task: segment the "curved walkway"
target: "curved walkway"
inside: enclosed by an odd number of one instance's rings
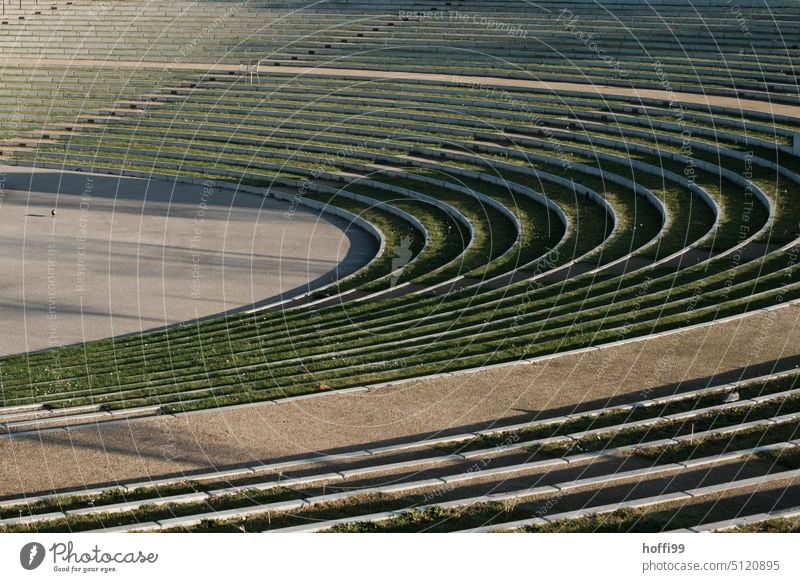
[[[374,79],[408,80],[438,82],[477,87],[497,87],[520,88],[557,92],[589,92],[602,95],[641,98],[730,108],[800,118],[800,106],[795,106],[756,100],[694,93],[577,83],[540,81],[494,77],[454,75],[444,74],[317,67],[302,67],[259,65],[258,75],[289,74]],[[144,69],[201,72],[233,72],[246,75],[242,67],[224,63],[177,63],[173,62],[77,59],[32,59],[8,58],[0,62],[0,72],[4,66],[35,67],[103,68],[140,70]]]

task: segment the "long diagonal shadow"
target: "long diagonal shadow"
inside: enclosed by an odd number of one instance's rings
[[[138,479],[127,479],[122,482],[102,482],[87,484],[80,488],[71,488],[25,493],[31,495],[78,491],[86,487],[115,486],[127,482],[164,478],[184,477],[188,480],[198,474],[302,459],[317,455],[322,459],[326,456],[366,448],[374,448],[406,442],[421,441],[431,438],[458,434],[493,428],[500,428],[527,421],[550,418],[577,412],[633,402],[642,399],[641,390],[608,398],[586,401],[576,405],[544,410],[525,410],[497,421],[471,423],[437,431],[427,431],[404,437],[357,443],[352,445],[262,459],[252,456],[245,448],[228,446],[218,441],[213,442],[213,456],[217,458],[228,456],[239,458],[251,457],[248,461],[216,466],[203,451],[202,444],[195,439],[189,440],[183,435],[170,432],[170,444],[178,454],[176,461],[195,465],[197,470],[184,470],[154,475],[146,475]],[[797,369],[800,365],[800,355],[793,355],[690,380],[660,385],[648,390],[647,398],[656,398],[716,385]],[[166,461],[163,443],[150,445],[143,441],[135,441],[137,447],[128,449],[106,444],[103,439],[89,438],[75,441],[65,430],[37,435],[27,435],[17,438],[69,448],[80,448],[117,454],[137,459],[144,458]],[[134,431],[137,420],[153,419],[145,416],[145,419],[131,419],[129,427]],[[103,430],[101,422],[95,427],[78,430],[92,431]]]

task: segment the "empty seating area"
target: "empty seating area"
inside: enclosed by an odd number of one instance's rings
[[[126,337],[0,359],[0,440],[142,417],[307,396],[325,390],[355,390],[497,366],[509,366],[781,307],[800,300],[800,101],[795,66],[800,58],[800,22],[795,2],[739,0],[737,13],[724,0],[651,0],[650,6],[556,0],[530,4],[513,1],[332,0],[307,8],[300,2],[76,2],[10,12],[0,27],[0,157],[5,165],[213,181],[247,192],[357,216],[381,237],[380,251],[364,268],[321,289],[241,313]],[[797,520],[799,487],[797,370],[789,370],[552,418],[382,447],[368,444],[343,454],[262,464],[197,475],[0,500],[0,531],[235,531],[696,531],[760,526],[775,518]],[[442,74],[442,78],[370,76],[369,71]],[[597,91],[595,85],[662,91],[642,94]],[[678,93],[705,94],[707,103],[679,99]],[[148,61],[148,66],[109,66],[115,61]],[[714,98],[744,98],[738,108]],[[769,103],[785,106],[779,114],[759,106]],[[537,81],[573,84],[550,89]]]
[[[144,93],[154,91],[178,78],[168,72],[156,71],[110,71],[105,69],[49,67],[45,66],[29,68],[7,66],[2,68],[0,79],[0,143],[8,145],[28,131],[41,130],[65,119],[72,120],[78,115],[112,105],[122,100],[135,98]]]
[[[627,2],[585,3],[578,0],[553,0],[537,3],[537,9],[513,0],[391,1],[379,2],[331,0],[312,4],[297,1],[217,2],[116,1],[107,3],[79,0],[39,5],[30,0],[23,0],[22,21],[12,10],[0,26],[0,45],[7,62],[35,55],[39,58],[92,59],[96,57],[172,63],[244,63],[405,71],[438,71],[456,74],[512,77],[558,82],[587,82],[763,98],[768,94],[773,101],[797,102],[800,25],[793,0],[740,0],[734,4],[718,1],[703,3],[675,0],[639,4]]]
[[[650,532],[713,528],[729,529],[747,522],[751,527],[776,518],[797,516],[798,466],[798,373],[794,370],[675,394],[505,426],[324,455],[116,485],[94,489],[0,500],[0,529],[10,532],[47,531],[248,531],[303,532],[334,531],[446,532],[451,531],[629,531]]]
[[[119,104],[35,138],[38,147],[14,149],[14,161],[37,166],[235,180],[260,193],[291,199],[299,192],[310,200],[347,207],[374,223],[388,240],[382,257],[354,277],[340,281],[324,294],[238,319],[243,335],[211,379],[208,362],[181,370],[186,385],[177,385],[171,372],[161,387],[160,361],[146,358],[136,340],[113,341],[116,352],[131,343],[130,376],[107,377],[102,346],[97,346],[97,373],[78,349],[74,366],[65,350],[61,368],[34,379],[5,366],[4,383],[8,404],[30,404],[25,394],[30,382],[46,386],[38,398],[58,407],[92,404],[115,408],[160,404],[170,411],[305,393],[321,382],[341,388],[530,357],[614,337],[625,322],[632,299],[647,278],[647,302],[635,327],[643,334],[670,327],[670,311],[682,325],[688,299],[710,306],[693,312],[696,321],[774,304],[773,297],[793,298],[793,264],[786,259],[797,244],[797,214],[790,202],[799,181],[786,150],[759,148],[733,130],[690,140],[697,153],[682,155],[678,130],[640,131],[644,118],[624,102],[521,94],[527,108],[542,110],[534,122],[477,90],[461,90],[441,104],[440,92],[415,83],[367,83],[274,77],[271,84],[256,84],[231,76],[200,76],[137,102]],[[186,335],[185,358],[214,342],[215,323],[208,323],[207,338],[179,329],[154,336],[149,353]],[[260,332],[250,326],[254,320],[271,330],[277,346],[284,335],[296,338],[289,349],[270,352],[268,372]],[[398,269],[393,263],[393,251],[404,237],[411,237],[412,261]],[[330,359],[331,347],[319,347],[327,333],[350,358],[346,365]],[[576,334],[574,305],[583,305],[580,327],[588,335]],[[517,322],[519,337],[504,338],[509,321]],[[789,289],[774,288],[770,281],[790,279]],[[523,297],[531,313],[517,314]],[[305,344],[299,340],[306,328],[314,330]],[[410,335],[403,327],[425,320]],[[281,382],[275,382],[277,366],[286,371]],[[606,124],[582,121],[605,116]],[[315,361],[315,373],[307,372],[308,359]],[[612,107],[627,114],[602,113]],[[542,328],[541,313],[550,313]],[[782,173],[769,169],[779,162]]]
[[[798,85],[795,69],[800,53],[796,7],[789,2],[718,2],[702,3],[679,0],[646,3],[599,3],[562,0],[537,3],[535,9],[515,1],[399,2],[380,3],[397,19],[386,23],[389,29],[366,26],[355,38],[343,36],[338,39],[305,39],[269,57],[269,62],[341,67],[420,71],[441,70],[458,74],[506,76],[553,81],[569,81],[645,87],[667,87],[675,91],[701,91],[732,95],[763,95],[768,91],[772,98],[796,101]],[[345,6],[356,15],[375,14],[373,3],[352,1],[329,5]]]
[[[360,23],[352,24],[352,13],[335,9],[318,14],[303,8],[306,3],[298,1],[256,2],[235,2],[226,0],[209,2],[169,2],[165,0],[146,1],[126,0],[107,2],[76,0],[69,2],[55,0],[39,7],[34,0],[22,0],[23,11],[8,3],[8,13],[0,25],[0,47],[3,61],[10,62],[18,58],[44,58],[152,61],[166,63],[211,62],[242,63],[260,59],[275,51],[305,39],[332,34],[354,34]]]

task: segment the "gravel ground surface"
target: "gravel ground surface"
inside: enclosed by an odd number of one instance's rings
[[[777,364],[780,368],[793,367],[800,338],[800,306],[788,306],[774,312],[753,314],[741,319],[640,342],[556,358],[536,364],[514,366],[348,394],[328,394],[319,398],[144,419],[86,429],[45,433],[35,437],[0,439],[0,496],[193,472],[293,457],[319,451],[328,452],[403,439],[484,427],[496,419],[506,423],[528,420],[543,411],[552,414],[614,402],[631,401],[704,385],[711,376],[721,381],[768,372]]]

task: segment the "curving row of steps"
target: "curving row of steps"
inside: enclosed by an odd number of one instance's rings
[[[145,346],[137,339],[100,343],[90,352],[63,350],[57,368],[42,369],[35,356],[7,361],[3,374],[7,406],[31,402],[30,388],[41,392],[34,400],[58,408],[101,404],[106,411],[159,405],[163,413],[310,393],[319,385],[346,388],[517,360],[664,330],[794,299],[795,215],[791,199],[800,178],[791,169],[794,157],[784,149],[768,150],[766,135],[751,145],[747,121],[711,137],[693,135],[689,120],[647,133],[640,128],[658,102],[634,109],[620,100],[624,113],[603,124],[582,121],[605,115],[609,101],[588,95],[550,99],[535,93],[516,92],[524,107],[547,109],[527,122],[519,104],[488,98],[482,90],[462,90],[444,102],[423,83],[326,81],[328,93],[312,92],[322,81],[277,76],[261,85],[231,74],[198,77],[86,119],[38,147],[14,150],[14,163],[138,173],[169,172],[195,179],[229,180],[235,176],[251,191],[348,209],[372,224],[386,239],[382,254],[364,271],[300,302],[203,325],[198,338],[194,327],[150,335]],[[113,368],[104,353],[125,354],[125,363]],[[395,258],[405,243],[411,256],[399,267]],[[170,367],[163,370],[163,347],[169,345]],[[299,107],[286,128],[285,113]],[[780,122],[792,128],[796,122],[786,116]],[[350,93],[360,91],[357,108]],[[509,324],[519,333],[508,339]],[[194,360],[200,350],[208,360]]]
[[[311,3],[292,1],[234,4],[227,2],[114,2],[114,6],[81,0],[55,2],[42,11],[30,0],[24,0],[22,13],[11,12],[0,28],[0,45],[8,59],[26,57],[32,53],[47,57],[138,59],[169,62],[208,62],[249,63],[255,61],[281,65],[324,66],[407,71],[435,70],[461,74],[492,75],[585,82],[587,78],[608,84],[659,87],[666,83],[675,90],[687,90],[797,101],[797,77],[794,71],[800,52],[796,39],[798,28],[791,0],[741,0],[735,7],[721,0],[701,4],[680,0],[643,5],[630,0],[614,4],[615,10],[574,0],[551,0],[532,12],[524,2],[462,0],[446,3],[394,0],[379,3],[328,1]]]
[[[796,370],[615,406],[467,433],[455,434],[318,457],[304,458],[92,489],[0,500],[0,526],[9,531],[30,528],[46,531],[81,530],[96,527],[132,530],[207,527],[209,521],[268,519],[277,522],[300,521],[292,530],[318,531],[354,523],[379,523],[409,512],[425,513],[435,506],[438,511],[482,511],[486,504],[526,502],[546,496],[584,495],[593,488],[611,488],[634,481],[664,483],[667,489],[646,503],[663,503],[702,493],[667,491],[683,484],[684,475],[703,478],[704,495],[751,485],[751,474],[766,467],[754,454],[798,452],[796,436],[800,409]],[[764,481],[792,479],[798,470],[783,471],[779,462],[769,469]],[[333,519],[316,518],[314,512],[340,511],[339,505],[353,506],[352,516]],[[577,517],[595,513],[593,500],[574,512]],[[726,465],[723,481],[706,469]],[[385,511],[363,513],[375,504],[392,506]],[[516,528],[542,522],[535,520],[521,524],[517,520],[507,527]],[[631,507],[643,503],[637,498],[630,500]],[[712,489],[706,481],[720,480]]]
[[[0,88],[0,157],[12,165],[203,181],[278,199],[343,215],[379,240],[379,252],[365,268],[324,288],[238,314],[80,346],[0,359],[0,429],[6,438],[21,438],[155,415],[318,395],[533,361],[603,345],[625,343],[796,302],[800,214],[795,200],[800,184],[800,113],[796,112],[798,48],[785,41],[798,31],[790,2],[742,2],[749,34],[742,50],[741,23],[722,0],[708,0],[696,9],[682,0],[666,0],[626,11],[620,23],[599,8],[568,0],[547,2],[538,14],[513,1],[456,1],[442,7],[417,2],[338,0],[303,11],[296,2],[251,3],[233,12],[227,3],[121,2],[101,18],[86,18],[103,7],[83,1],[0,26],[0,44],[6,56]],[[214,472],[0,501],[0,527],[8,531],[167,530],[326,531],[513,531],[718,529],[794,511],[798,489],[797,434],[800,398],[794,371],[642,402],[467,433]],[[507,78],[538,79],[709,94],[707,102],[570,85],[558,89]],[[447,74],[446,78],[386,78],[385,70]],[[532,36],[510,34],[482,20],[511,23]],[[150,62],[147,67],[115,69],[113,62],[134,58]],[[360,75],[313,72],[319,66],[361,69]],[[749,109],[733,107],[724,97],[752,98]],[[83,60],[68,71],[47,58]],[[606,60],[578,34],[591,34]],[[46,60],[29,63],[33,49]],[[20,109],[18,95],[34,105]]]

